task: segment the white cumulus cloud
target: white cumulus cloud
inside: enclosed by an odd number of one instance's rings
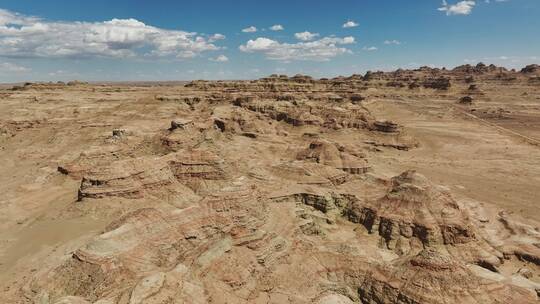
[[[363,47],[362,50],[367,51],[377,51],[378,49],[377,47],[373,46],[369,47]]]
[[[209,42],[216,42],[214,41],[222,40],[226,39],[226,36],[222,34],[218,33],[211,35],[208,39]]]
[[[239,47],[242,52],[253,53],[260,53],[264,54],[266,58],[271,60],[288,61],[298,60],[309,61],[327,61],[335,57],[343,54],[352,53],[352,51],[342,46],[355,43],[354,37],[346,37],[342,38],[334,37],[325,37],[315,41],[292,43],[283,43],[264,37],[260,37],[256,39],[248,41]]]
[[[400,45],[401,43],[400,41],[396,40],[385,40],[384,43],[386,45]]]
[[[257,28],[255,26],[252,26],[242,29],[242,32],[247,33],[252,33],[257,32]]]
[[[284,30],[284,27],[282,25],[278,24],[272,26],[271,25],[270,30],[275,31],[280,31]]]
[[[454,15],[469,15],[472,11],[476,4],[476,2],[474,1],[462,1],[455,3],[457,4],[449,5],[446,0],[443,0],[442,7],[438,8],[439,11],[441,11],[445,12],[447,16]]]
[[[227,56],[223,55],[220,55],[214,58],[209,58],[210,61],[219,62],[225,62],[229,61],[229,58]]]
[[[350,21],[348,21],[341,26],[344,28],[353,28],[359,26],[359,24],[357,22],[349,20]]]
[[[60,22],[44,20],[36,17],[22,15],[6,10],[0,9],[0,56],[9,57],[75,58],[94,57],[123,57],[146,56],[168,56],[176,58],[189,58],[194,57],[206,51],[211,51],[220,49],[211,42],[225,38],[220,33],[209,38],[190,32],[163,29],[148,25],[134,19],[114,19],[103,22]]]
[[[303,41],[309,41],[314,39],[320,35],[317,33],[313,33],[306,31],[305,32],[295,33],[296,40],[297,39]]]

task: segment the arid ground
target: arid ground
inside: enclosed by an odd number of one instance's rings
[[[426,68],[316,80],[306,76],[275,76],[253,81],[197,81],[186,83],[96,84],[80,83],[32,83],[0,89],[0,303],[76,304],[211,303],[539,303],[540,284],[540,67],[531,65],[518,72],[481,64],[446,70]]]

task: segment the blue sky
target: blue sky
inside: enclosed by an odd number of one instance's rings
[[[276,73],[289,75],[301,73],[321,78],[362,73],[368,70],[386,70],[417,67],[423,65],[452,67],[460,64],[483,62],[515,68],[540,61],[540,0],[448,1],[444,3],[437,0],[395,1],[368,0],[326,1],[289,0],[259,1],[207,1],[77,0],[1,0],[0,5],[0,82],[67,80],[177,80],[200,79],[249,79]]]

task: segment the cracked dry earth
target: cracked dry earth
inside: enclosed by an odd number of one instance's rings
[[[540,290],[540,233],[538,229],[540,186],[540,80],[536,65],[517,72],[491,66],[462,66],[453,70],[423,69],[315,80],[305,76],[274,76],[255,81],[217,82],[198,81],[185,84],[33,84],[1,90],[0,110],[0,303],[76,304],[207,303],[311,303],[330,304],[367,303],[537,303]]]

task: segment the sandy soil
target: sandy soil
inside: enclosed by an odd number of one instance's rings
[[[160,143],[173,118],[188,114],[202,121],[230,111],[230,103],[208,102],[209,106],[192,105],[193,96],[207,98],[220,89],[201,92],[178,83],[159,85],[145,84],[84,84],[72,86],[55,86],[16,91],[0,87],[0,253],[0,285],[6,294],[13,294],[40,269],[41,260],[48,265],[59,264],[69,258],[75,251],[111,228],[117,220],[130,212],[150,207],[169,213],[187,206],[192,197],[210,195],[202,191],[188,191],[178,196],[175,191],[193,186],[173,184],[176,188],[134,199],[111,197],[104,199],[81,200],[82,180],[61,173],[57,168],[78,160],[81,156],[96,155],[91,165],[96,167],[106,161],[150,157],[151,161],[169,153]],[[392,141],[409,144],[413,148],[405,149],[372,144],[389,138],[369,130],[346,128],[295,127],[271,120],[259,113],[248,117],[261,121],[262,127],[257,125],[259,133],[232,133],[213,138],[205,132],[181,139],[180,144],[209,149],[228,162],[230,174],[228,182],[222,184],[224,190],[235,186],[247,176],[264,180],[264,170],[292,160],[291,156],[311,142],[311,131],[327,140],[343,144],[345,150],[361,147],[374,174],[382,178],[390,178],[408,170],[415,170],[433,183],[447,187],[458,201],[473,204],[480,204],[495,213],[504,212],[536,228],[540,215],[540,88],[519,83],[503,86],[487,83],[481,85],[482,95],[476,96],[473,105],[463,105],[456,103],[467,86],[459,84],[448,91],[364,88],[365,99],[361,106],[378,120],[387,119],[401,125],[402,133]],[[298,209],[295,201],[269,207],[267,220],[259,229],[288,240],[299,234],[295,220]],[[363,240],[376,244],[376,237],[361,231],[351,223],[340,219],[340,228],[327,228],[333,242],[324,243],[326,247]],[[503,275],[512,275],[518,268],[529,267],[534,274],[530,281],[540,282],[538,265],[514,258],[500,268]],[[381,260],[395,260],[395,253],[370,245],[358,250],[364,255]],[[116,129],[131,132],[125,141],[117,140],[110,133]],[[323,227],[334,221],[329,215],[318,212]],[[201,187],[208,190],[219,186],[205,180]],[[211,264],[212,258],[204,255],[203,262]],[[269,177],[267,185],[275,185]],[[260,294],[261,299],[272,295]]]

